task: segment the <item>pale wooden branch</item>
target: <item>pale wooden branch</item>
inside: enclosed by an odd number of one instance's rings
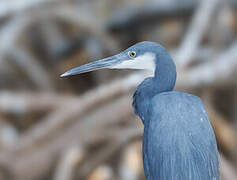
[[[80,177],[80,179],[84,179],[86,177],[100,164],[104,162],[109,159],[112,155],[120,149],[122,148],[132,139],[136,137],[140,137],[141,135],[141,130],[137,128],[127,128],[127,130],[122,132],[110,143],[104,148],[95,154],[91,156],[90,157],[91,160],[89,160],[81,167],[80,168],[80,172],[79,170],[78,174]]]
[[[234,82],[235,77],[233,75],[235,74],[237,67],[237,55],[236,50],[237,46],[237,42],[234,42],[232,46],[225,51],[212,59],[209,61],[205,63],[203,63],[182,73],[179,73],[177,81],[177,85],[176,88],[181,89],[187,89],[194,88],[198,87],[202,85],[222,85],[229,82],[230,81]]]
[[[206,108],[208,113],[209,118],[214,129],[216,137],[219,143],[222,148],[223,149],[229,153],[233,153],[235,148],[236,148],[236,141],[237,135],[232,126],[222,115],[213,108],[210,102],[206,102],[207,106]],[[203,98],[204,100],[205,103],[205,98]]]
[[[76,102],[80,101],[78,96],[66,96],[62,94],[59,94],[47,92],[31,93],[27,92],[18,92],[0,91],[0,106],[1,112],[8,113],[18,114],[22,114],[30,112],[38,112],[42,111],[55,109],[59,106],[64,105],[62,104],[67,104],[70,102]]]
[[[26,26],[31,22],[31,18],[30,16],[26,16],[22,14],[21,14],[7,22],[3,28],[1,28],[0,33],[0,57],[1,55],[0,63],[2,63],[3,59],[3,58],[8,51],[8,50],[12,49],[10,48],[16,45],[14,44],[16,40],[19,36],[25,29]]]
[[[94,170],[90,174],[86,179],[87,180],[111,180],[109,179],[119,180],[116,178],[116,174],[114,173],[114,169],[109,165],[105,163],[106,164],[101,164]]]
[[[41,89],[43,91],[53,91],[54,89],[48,73],[45,69],[39,62],[39,60],[24,49],[22,48],[11,48],[11,51],[9,48],[8,52],[12,51],[11,52],[9,55],[9,56],[14,63],[23,70],[24,73],[26,73],[27,77],[35,84],[37,88]]]
[[[19,13],[23,11],[25,11],[31,8],[36,7],[42,4],[53,3],[51,2],[56,2],[59,0],[33,0],[35,1],[29,0],[22,0],[14,1],[2,0],[0,3],[0,16],[1,18],[6,16]]]
[[[220,160],[220,173],[221,179],[226,180],[236,180],[237,178],[237,176],[236,169],[234,169],[230,162],[225,158],[223,154],[220,154],[219,158]]]
[[[83,158],[83,153],[80,147],[78,146],[73,146],[67,149],[65,153],[62,153],[62,156],[59,163],[55,173],[54,180],[73,180],[74,172],[77,165]]]
[[[194,15],[187,33],[186,33],[184,38],[177,52],[176,57],[177,62],[180,67],[184,67],[193,60],[194,57],[199,47],[200,43],[203,38],[204,34],[206,31],[215,12],[218,6],[219,0],[211,0],[205,1],[207,0],[202,0],[199,7]]]

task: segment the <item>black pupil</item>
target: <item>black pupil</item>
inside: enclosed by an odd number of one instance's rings
[[[135,52],[131,52],[131,56],[135,56]]]

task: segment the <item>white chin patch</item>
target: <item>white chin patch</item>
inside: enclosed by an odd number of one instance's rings
[[[152,53],[146,53],[133,59],[130,59],[126,60],[119,64],[112,66],[108,67],[111,69],[140,69],[149,70],[153,72],[154,72],[155,68],[155,55]]]

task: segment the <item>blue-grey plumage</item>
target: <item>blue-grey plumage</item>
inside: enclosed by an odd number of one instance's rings
[[[215,136],[204,107],[201,101],[198,97],[185,93],[173,91],[176,80],[176,68],[174,63],[168,52],[160,45],[156,43],[147,41],[136,44],[117,55],[84,65],[64,73],[61,77],[83,73],[103,68],[118,69],[130,68],[135,69],[148,69],[154,71],[154,77],[146,78],[137,88],[133,97],[133,105],[135,112],[141,119],[144,125],[143,142],[143,155],[144,169],[147,180],[219,180],[219,167],[217,146]]]
[[[154,96],[149,103],[148,113],[145,117],[143,140],[143,146],[144,166],[147,179],[159,179],[178,180],[182,179],[201,180],[213,180],[219,178],[218,153],[214,134],[211,126],[201,101],[198,97],[184,93],[172,91],[168,92],[164,92]]]

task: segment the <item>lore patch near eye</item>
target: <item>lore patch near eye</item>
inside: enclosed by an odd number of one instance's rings
[[[136,56],[136,52],[134,51],[129,51],[129,53],[128,53],[130,57],[135,58]]]
[[[152,53],[144,53],[146,54],[139,55],[131,59],[130,58],[126,59],[125,59],[121,62],[117,64],[113,65],[108,68],[113,69],[142,69],[151,70],[154,74],[155,66],[155,55]]]

